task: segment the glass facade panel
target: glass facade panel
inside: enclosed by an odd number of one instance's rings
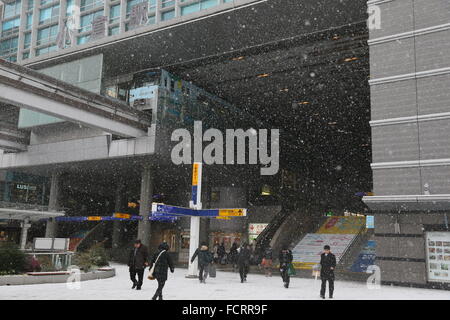
[[[17,52],[18,46],[18,37],[14,37],[0,42],[0,56],[5,56]]]
[[[166,21],[171,19],[175,17],[175,10],[170,10],[172,11],[163,12],[161,15],[161,21]]]
[[[3,18],[9,18],[20,14],[21,6],[21,1],[19,0],[17,1],[9,3],[6,3],[4,7],[4,13]]]
[[[39,23],[40,24],[42,24],[54,22],[58,21],[59,13],[59,8],[60,8],[59,4],[56,5],[48,8],[42,9],[40,10]]]
[[[30,47],[31,43],[31,33],[26,33],[24,36],[24,47],[25,49]]]
[[[2,36],[4,36],[12,34],[16,32],[18,32],[20,24],[20,18],[16,18],[16,19],[9,20],[2,23]]]
[[[58,25],[54,25],[49,27],[38,30],[37,37],[37,45],[40,45],[48,43],[56,40],[56,38],[58,31]]]
[[[104,12],[105,11],[101,10],[87,15],[82,16],[80,20],[80,25],[81,27],[80,32],[86,32],[92,30],[92,22],[94,18],[98,16],[102,16]]]
[[[100,7],[103,7],[104,3],[104,1],[102,0],[81,0],[80,9],[80,11],[85,11]]]
[[[109,18],[110,23],[118,22],[120,19],[120,5],[115,5],[110,8],[110,20]]]

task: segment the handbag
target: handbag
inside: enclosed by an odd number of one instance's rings
[[[157,263],[159,259],[159,258],[163,252],[167,251],[166,250],[162,250],[164,251],[161,251],[152,267],[149,271],[149,274],[147,278],[150,280],[155,280],[155,277],[153,275],[154,270]]]
[[[288,275],[290,276],[294,276],[296,275],[296,271],[292,263],[290,263],[288,267]]]

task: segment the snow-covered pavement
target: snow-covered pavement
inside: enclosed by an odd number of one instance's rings
[[[164,299],[169,300],[303,300],[318,300],[320,283],[310,279],[293,278],[289,289],[284,288],[280,277],[276,276],[267,278],[262,275],[249,274],[247,283],[241,284],[237,273],[223,272],[217,272],[217,277],[213,279],[209,278],[206,284],[200,284],[197,279],[185,279],[186,269],[176,269],[174,274],[169,273],[169,278],[164,289]],[[156,289],[157,282],[145,279],[142,291],[132,290],[127,267],[123,265],[113,265],[116,269],[116,276],[108,279],[81,282],[81,289],[69,289],[66,284],[44,284],[38,285],[4,286],[0,287],[0,300],[12,299],[39,300],[45,299],[70,300],[86,299],[91,300],[107,300],[111,299],[126,300],[150,299]],[[450,291],[399,287],[383,286],[377,290],[369,290],[364,283],[336,281],[335,286],[335,299],[360,300],[400,299],[405,300],[421,299],[450,300]]]

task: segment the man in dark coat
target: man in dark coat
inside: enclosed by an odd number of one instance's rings
[[[250,262],[251,256],[251,252],[250,248],[248,244],[244,244],[240,249],[239,253],[237,257],[237,264],[239,268],[240,277],[241,279],[241,283],[246,282],[247,280],[247,275],[249,271]]]
[[[169,250],[169,246],[165,241],[159,245],[158,250],[160,251],[153,256],[150,267],[151,269],[155,263],[155,269],[154,267],[153,275],[156,279],[158,283],[157,289],[152,299],[153,300],[160,299],[158,300],[163,300],[162,293],[163,288],[168,277],[168,270],[169,268],[172,274],[174,271],[174,265],[172,260],[168,252]]]
[[[192,264],[198,255],[199,278],[200,283],[206,283],[206,279],[208,276],[209,269],[209,265],[213,260],[213,256],[205,242],[203,242],[200,248],[197,248],[194,254],[191,259]]]
[[[293,256],[291,250],[289,250],[287,245],[284,245],[282,249],[279,254],[280,273],[284,283],[284,287],[288,289],[290,281],[289,270],[290,264],[291,264],[293,260]]]
[[[330,252],[330,246],[326,245],[324,247],[324,253],[321,254],[321,262],[320,260],[321,269],[320,276],[322,281],[320,294],[321,298],[325,299],[326,286],[326,282],[329,281],[329,298],[333,298],[334,286],[334,270],[336,266],[336,259],[335,255]]]
[[[236,242],[233,242],[233,243],[230,249],[229,256],[229,263],[233,264],[232,265],[233,271],[234,273],[236,270],[236,266],[238,251],[238,246]]]
[[[146,266],[148,266],[148,251],[146,247],[142,244],[140,240],[136,240],[134,244],[134,248],[130,252],[128,264],[129,268],[130,278],[133,283],[132,289],[140,290],[143,283],[143,276]],[[136,275],[138,276],[138,280],[136,280]]]
[[[224,264],[224,257],[226,253],[226,251],[223,241],[219,246],[217,251],[219,259],[218,260],[220,264]]]

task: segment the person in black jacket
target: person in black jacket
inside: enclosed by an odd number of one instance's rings
[[[133,283],[132,289],[141,290],[143,282],[143,276],[146,266],[148,266],[148,251],[146,247],[142,244],[140,240],[136,240],[134,243],[134,248],[130,251],[128,263],[129,268],[130,278]],[[136,280],[136,275],[138,276],[138,280]]]
[[[236,242],[233,242],[233,243],[230,249],[228,259],[229,257],[229,263],[232,264],[233,272],[235,272],[237,268],[236,269],[237,264],[238,248],[238,246]]]
[[[280,273],[284,283],[284,287],[288,289],[290,281],[289,271],[289,267],[293,260],[293,256],[291,250],[289,250],[287,245],[284,245],[282,249],[279,254]]]
[[[330,252],[330,246],[326,245],[324,248],[324,253],[321,254],[321,262],[320,260],[321,269],[320,276],[322,281],[320,294],[321,298],[325,299],[326,286],[326,282],[329,281],[329,298],[333,298],[334,286],[334,270],[336,266],[336,259],[335,255]]]
[[[213,256],[205,242],[203,242],[200,248],[197,248],[194,254],[191,259],[191,263],[193,263],[196,257],[198,256],[199,278],[200,283],[206,283],[206,278],[208,277],[209,269],[209,264],[214,261],[213,260]]]
[[[224,258],[226,254],[226,250],[223,241],[219,246],[217,251],[219,259],[219,263],[221,264],[225,264],[224,262]]]
[[[251,251],[249,245],[244,243],[242,247],[240,249],[237,258],[237,264],[239,268],[240,277],[241,279],[241,283],[243,283],[247,281],[247,275],[249,271],[250,262],[251,256]]]
[[[168,270],[169,268],[172,274],[174,271],[174,265],[172,260],[168,252],[170,246],[166,242],[162,242],[158,248],[159,252],[154,255],[151,262],[150,269],[155,263],[155,269],[154,267],[153,275],[156,279],[158,283],[157,289],[152,299],[153,300],[160,299],[158,300],[163,300],[162,293],[163,288],[168,277]]]

